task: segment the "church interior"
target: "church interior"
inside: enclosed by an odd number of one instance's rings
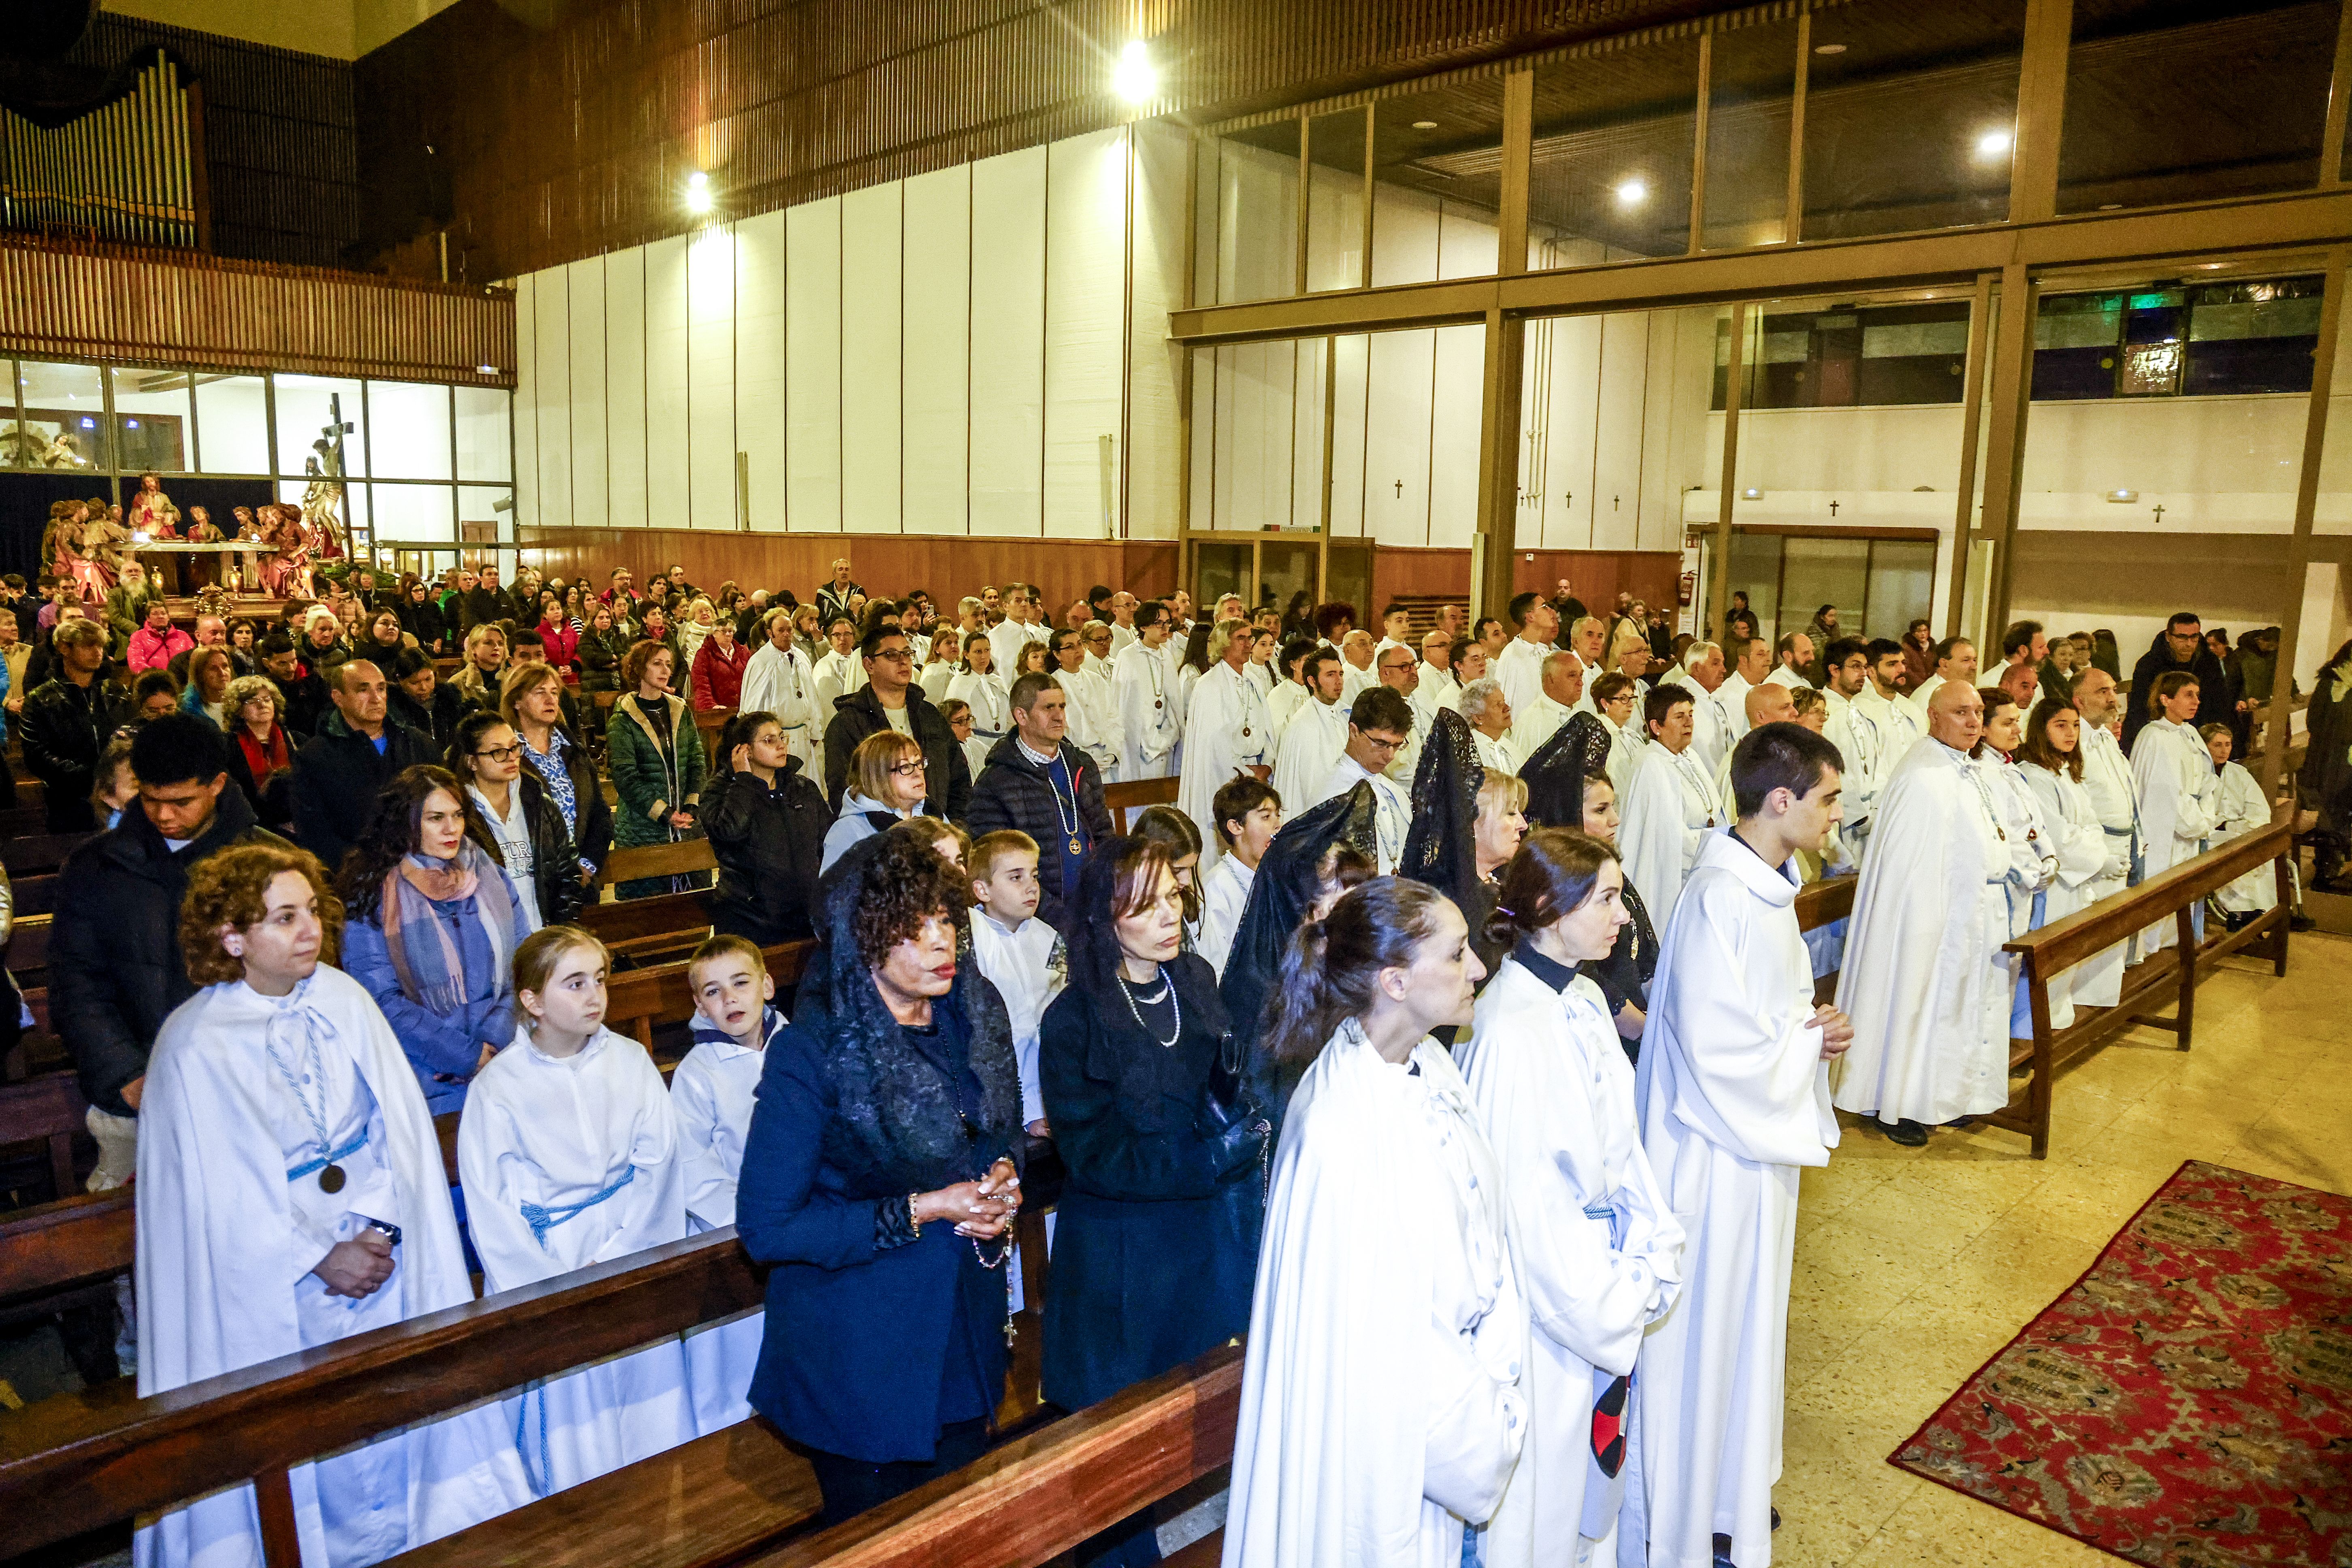
[[[2084,650],[2025,683],[2033,722],[2096,659],[2146,717],[2170,635],[2190,622],[2256,814],[2140,872],[2130,791],[2113,898],[2062,917],[2029,892],[1989,961],[2016,998],[1992,1098],[1905,1145],[1842,1095],[1822,1162],[1777,1165],[1793,1192],[1771,1522],[1675,1559],[1612,1526],[1621,1566],[2342,1568],[2352,1561],[2352,0],[16,0],[0,34],[0,573],[35,659],[66,671],[77,616],[133,645],[97,677],[137,720],[213,710],[258,789],[274,773],[193,675],[153,676],[241,620],[236,692],[282,634],[338,726],[347,659],[427,668],[537,759],[510,668],[469,663],[488,626],[501,657],[541,608],[457,617],[475,586],[541,583],[586,793],[631,812],[619,752],[751,766],[751,693],[702,700],[700,647],[763,651],[779,608],[774,647],[846,705],[897,636],[963,693],[971,638],[1012,708],[971,746],[972,784],[1003,765],[1029,654],[1003,666],[997,584],[1034,598],[1034,634],[1160,605],[1202,692],[1234,636],[1281,687],[1296,634],[1385,683],[1314,610],[1418,654],[1435,635],[1458,700],[1466,648],[1498,680],[1530,597],[1635,645],[1633,729],[1711,646],[1806,667],[1887,646],[1960,687],[1996,682],[2015,628]],[[62,959],[83,846],[121,836],[37,767],[36,685],[14,658],[0,934],[17,1008],[0,1071],[0,1568],[475,1564],[1392,1564],[1453,1563],[1452,1546],[1244,1541],[1236,1447],[1260,1401],[1244,1332],[1083,1408],[1055,1402],[1046,1177],[1003,1230],[1013,1298],[984,1452],[852,1519],[757,1389],[678,1443],[627,1452],[562,1489],[538,1487],[550,1385],[782,1312],[769,1265],[701,1219],[655,1247],[163,1386],[139,1342],[154,1176],[99,1178],[118,1078],[96,1092]],[[695,979],[728,873],[675,773],[645,835],[569,847],[611,971],[604,1025],[670,1076],[706,1028]],[[338,1544],[328,1458],[495,1407],[539,1496],[356,1556]],[[1826,1007],[1862,944],[1870,868],[1812,862],[1793,906]],[[793,1013],[836,972],[818,892],[789,940],[754,935],[778,1009]],[[709,585],[719,620],[614,611],[625,665],[585,657],[619,573]],[[1106,836],[1177,805],[1181,756],[1100,785]],[[649,651],[688,710],[656,752],[623,719]],[[816,708],[800,758],[833,825],[845,759]],[[247,1500],[229,1535],[194,1542],[163,1527],[225,1489]],[[2068,1007],[2053,982],[2129,949],[2109,1005]],[[828,642],[848,568],[889,616]],[[1455,1509],[1465,1564],[1505,1558],[1504,1536]],[[457,1184],[457,1116],[425,1124]],[[1583,1563],[1570,1531],[1528,1560]],[[142,560],[152,599],[110,604]],[[1723,782],[1707,828],[1749,814]],[[419,648],[412,601],[446,617]]]

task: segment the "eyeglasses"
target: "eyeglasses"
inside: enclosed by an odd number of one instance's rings
[[[897,649],[880,649],[870,657],[875,659],[887,659],[901,662],[910,662],[912,658],[912,649],[903,647]]]
[[[512,760],[520,755],[522,748],[519,743],[501,748],[488,748],[477,751],[472,753],[475,757],[501,763]]]
[[[918,759],[891,765],[888,771],[892,775],[899,777],[913,777],[922,775],[927,771],[925,763],[921,760]]]
[[[1359,730],[1357,732],[1372,751],[1381,755],[1393,755],[1405,742],[1402,738],[1385,739]]]

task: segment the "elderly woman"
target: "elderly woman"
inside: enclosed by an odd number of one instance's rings
[[[715,607],[708,598],[698,596],[682,608],[677,630],[677,643],[683,660],[690,668],[703,643],[719,621]]]
[[[686,702],[670,690],[677,667],[675,651],[660,642],[642,641],[632,647],[622,668],[627,692],[615,703],[608,731],[607,768],[618,799],[612,840],[617,848],[682,841],[696,831],[697,803],[708,771],[703,744]],[[644,897],[703,884],[701,872],[689,879],[661,878],[634,879],[619,884],[618,898]]]
[[[881,730],[861,741],[851,757],[847,784],[836,818],[824,838],[819,875],[824,875],[853,845],[926,809],[928,788],[925,756],[919,742],[893,730]]]
[[[1523,760],[1518,756],[1508,736],[1513,714],[1499,680],[1490,677],[1480,677],[1463,685],[1454,701],[1458,711],[1470,727],[1479,764],[1491,772],[1514,773]]]
[[[344,969],[373,996],[415,1070],[431,1114],[460,1110],[472,1077],[515,1035],[510,966],[526,919],[515,885],[494,856],[480,846],[491,837],[455,776],[438,766],[406,768],[383,791],[375,816],[345,858],[336,882],[348,914]]]
[[[275,828],[291,821],[292,813],[289,790],[295,747],[293,738],[283,723],[282,697],[276,683],[266,676],[240,677],[229,685],[224,700],[230,744],[227,771],[263,826]]]
[[[466,786],[475,822],[488,832],[477,841],[498,858],[514,885],[522,916],[517,931],[523,935],[547,925],[569,922],[585,901],[585,890],[569,830],[541,777],[523,764],[521,745],[511,724],[498,711],[478,710],[461,721],[446,758],[448,770]]]
[[[709,627],[690,662],[692,703],[696,710],[705,711],[738,707],[751,651],[736,640],[732,621],[720,619]]]
[[[465,638],[463,664],[447,681],[476,707],[496,707],[499,682],[509,664],[507,637],[498,623],[487,621],[477,624]]]
[[[188,684],[180,696],[181,710],[200,713],[226,731],[235,722],[229,714],[226,699],[236,677],[234,663],[228,649],[209,646],[193,650],[187,666]]]
[[[740,1239],[752,1259],[769,1267],[764,1349],[750,1395],[751,1406],[807,1451],[823,1495],[824,1523],[840,1522],[980,1456],[1004,1383],[1007,1291],[1000,1275],[1019,1197],[1020,1089],[1009,1024],[992,986],[955,957],[971,885],[911,829],[858,847],[826,899],[824,967],[802,988],[790,1026],[768,1049],[741,1163],[735,1217]]]
[[[549,663],[569,672],[577,659],[579,635],[572,627],[561,597],[553,593],[542,591],[540,596],[540,616],[537,626]]]
[[[519,737],[523,768],[546,789],[578,865],[579,879],[584,887],[608,857],[613,840],[613,818],[591,755],[578,732],[565,722],[562,702],[563,683],[551,666],[534,663],[510,670],[503,682],[500,712]]]

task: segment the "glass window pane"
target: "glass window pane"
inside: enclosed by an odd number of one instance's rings
[[[451,476],[450,387],[410,383],[371,382],[366,389],[370,471],[373,477],[447,480]]]
[[[1465,80],[1409,96],[1379,100],[1375,104],[1373,283],[1382,284],[1494,275],[1497,269],[1503,84],[1499,76]]]
[[[2000,221],[2007,217],[2025,0],[1983,0],[1969,6],[1921,6],[1909,0],[1870,0],[1813,13],[1804,137],[1803,240],[1905,232]]]
[[[2187,394],[2309,393],[2319,331],[2324,279],[2315,275],[2252,283],[2206,286],[2193,290],[2182,390]]]
[[[511,394],[505,389],[461,385],[455,388],[458,479],[509,481],[512,454]]]
[[[111,463],[103,428],[103,398],[100,369],[94,366],[26,362],[21,365],[25,399],[24,424],[33,438],[42,443],[40,466],[54,469],[103,468]]]
[[[265,384],[261,377],[198,374],[194,378],[197,426],[197,462],[205,473],[265,474],[270,473],[268,421]]]
[[[1787,237],[1788,160],[1798,28],[1793,20],[1775,25],[1736,28],[1717,33],[1712,41],[1703,247],[1728,248],[1784,242]]]
[[[307,474],[311,462],[320,460],[320,443],[333,440],[327,428],[336,422],[336,410],[347,429],[341,434],[343,472],[356,476],[365,474],[365,432],[362,429],[362,404],[361,383],[353,380],[279,374],[274,376],[278,473],[288,476]]]
[[[44,466],[41,461],[43,445],[37,442],[22,423],[17,403],[15,363],[0,357],[0,468],[25,468]]]
[[[1312,291],[1360,287],[1364,284],[1364,218],[1363,199],[1367,110],[1359,108],[1315,117],[1309,123],[1308,289]]]
[[[335,535],[335,548],[348,555],[352,512],[365,506],[365,485],[356,486],[346,494],[342,486],[324,485],[318,503]],[[282,479],[276,482],[277,500],[299,507],[309,503],[313,480]],[[312,562],[329,558],[331,552],[316,549],[312,552]]]
[[[1536,70],[1529,218],[1530,266],[1559,268],[1626,258],[1679,255],[1687,251],[1700,41],[1688,37],[1546,62]]]
[[[123,471],[167,473],[189,471],[190,376],[184,373],[117,368],[112,372],[117,461]]]
[[[394,542],[454,543],[456,537],[452,489],[439,485],[376,483],[369,486],[374,536],[379,545]]]
[[[1225,303],[1288,297],[1296,293],[1300,121],[1287,119],[1202,141],[1198,181],[1201,239],[1213,247],[1200,268],[1196,285],[1209,301]]]
[[[1937,544],[1932,542],[1881,540],[1874,542],[1870,552],[1868,595],[1856,636],[1900,641],[1913,619],[1937,620],[1931,606]]]
[[[511,538],[513,534],[513,495],[510,486],[468,486],[461,485],[457,492],[461,539],[472,537],[465,529],[478,528],[489,530],[489,538]]]
[[[2307,187],[2315,184],[2340,6],[2318,0],[2075,0],[2060,156],[2059,211],[2078,212],[2191,201]]]

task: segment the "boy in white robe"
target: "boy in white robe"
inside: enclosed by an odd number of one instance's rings
[[[672,1073],[670,1098],[678,1133],[689,1234],[700,1234],[734,1225],[736,1193],[755,1095],[769,1043],[787,1026],[787,1017],[772,1005],[776,987],[759,946],[742,936],[719,935],[704,942],[688,960],[688,977],[696,1009],[691,1033],[695,1043]],[[687,1331],[684,1341],[698,1431],[709,1433],[750,1418],[747,1394],[764,1331],[764,1309]]]
[[[1025,833],[1009,828],[983,835],[973,842],[970,868],[977,913],[971,925],[974,961],[1002,996],[1009,1016],[1021,1088],[1023,1125],[1034,1136],[1048,1136],[1037,1067],[1043,1011],[1059,990],[1051,963],[1057,934],[1052,926],[1034,918],[1040,900],[1037,843]]]
[[[2138,806],[2141,861],[2139,880],[2146,880],[2204,851],[2213,829],[2213,805],[2219,784],[2205,742],[2194,727],[2200,689],[2189,677],[2168,672],[2155,682],[2156,714],[2136,735],[2129,753]],[[2168,916],[2139,932],[2138,942],[2143,953],[2176,944],[2178,922]],[[2202,903],[2192,910],[2192,931],[2202,940]]]
[[[320,912],[325,876],[310,855],[275,843],[226,849],[195,868],[184,912],[197,930],[212,924],[217,947],[187,954],[190,977],[205,986],[172,1013],[159,1034],[143,1085],[137,1187],[140,1395],[156,1395],[473,1300],[434,1126],[399,1044],[363,987],[320,961],[329,937]],[[412,1426],[289,1470],[297,1529],[306,1563],[353,1568],[424,1544],[530,1500],[510,1431],[491,1405]],[[247,1483],[168,1510],[136,1531],[133,1558],[142,1567],[259,1568],[263,1550],[254,1489]]]
[[[1212,806],[1217,832],[1226,850],[1202,885],[1202,914],[1195,949],[1222,978],[1254,882],[1255,870],[1283,819],[1281,796],[1271,785],[1254,778],[1235,778],[1218,790]]]
[[[1276,754],[1270,717],[1255,688],[1243,675],[1250,645],[1246,624],[1235,619],[1219,625],[1209,636],[1210,666],[1193,686],[1188,700],[1177,807],[1193,823],[1203,842],[1199,871],[1210,871],[1223,852],[1213,818],[1213,800],[1218,790],[1241,773],[1260,776],[1259,770],[1270,772]]]
[[[606,957],[602,944],[580,928],[558,925],[535,933],[519,947],[514,963],[518,1004],[525,1018],[511,1047],[498,1053],[472,1083],[458,1131],[459,1166],[470,1231],[490,1295],[628,1257],[687,1235],[686,1172],[669,1096],[650,1057],[637,1043],[604,1028]],[[697,1436],[683,1347],[676,1335],[527,1387],[517,1403],[516,1429],[532,1486],[544,1497],[665,1450]]]
[[[2203,726],[2200,731],[2217,771],[2213,798],[2213,830],[2210,842],[2214,847],[2270,826],[2271,811],[2253,775],[2230,758],[2235,738],[2227,726],[2215,723]],[[2221,889],[2214,897],[2231,930],[2237,929],[2278,903],[2275,868],[2267,864],[2246,873]]]
[[[1743,1568],[1767,1568],[1771,1557],[1771,1489],[1780,1475],[1788,1301],[1801,1167],[1824,1165],[1839,1137],[1823,1065],[1843,1052],[1852,1032],[1842,1013],[1815,1004],[1808,953],[1794,912],[1796,852],[1822,850],[1840,820],[1841,775],[1834,746],[1799,725],[1771,725],[1751,731],[1735,750],[1734,778],[1742,814],[1733,831],[1708,835],[1662,941],[1635,1087],[1644,1149],[1658,1185],[1686,1233],[1680,1298],[1643,1344],[1634,1397],[1647,1511],[1649,1563],[1699,1568],[1724,1555]]]

